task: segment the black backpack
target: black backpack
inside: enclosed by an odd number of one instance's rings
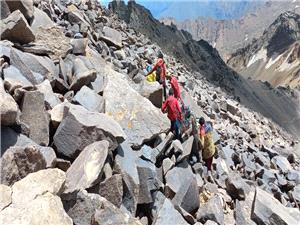
[[[164,64],[164,60],[162,64],[162,65],[157,67],[156,72],[156,81],[160,83],[163,82],[161,80],[161,76],[162,68],[161,68]]]

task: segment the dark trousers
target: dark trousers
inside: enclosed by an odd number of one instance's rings
[[[212,171],[211,170],[213,159],[213,155],[211,158],[207,159],[204,160],[207,167],[208,171]]]
[[[182,142],[183,142],[180,132],[180,122],[177,118],[177,120],[171,121],[171,128],[170,130],[175,134],[175,138],[181,141]]]

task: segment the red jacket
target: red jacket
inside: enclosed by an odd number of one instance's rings
[[[152,69],[149,73],[150,74],[155,71],[156,71],[156,70],[159,66],[161,69],[161,80],[163,81],[165,80],[166,72],[166,66],[164,60],[160,58],[158,58],[158,60],[154,67]]]
[[[175,121],[177,119],[181,119],[181,110],[177,99],[173,96],[169,96],[163,104],[161,110],[163,111],[167,108],[168,113],[168,117],[171,121]]]
[[[174,91],[174,97],[178,99],[181,99],[180,91],[177,79],[173,76],[171,78],[170,84],[171,82],[171,86]]]

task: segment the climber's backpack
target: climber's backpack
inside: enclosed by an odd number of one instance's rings
[[[162,68],[163,64],[164,66],[164,60],[163,63],[159,66],[156,68],[156,81],[160,83],[162,82],[161,78]]]

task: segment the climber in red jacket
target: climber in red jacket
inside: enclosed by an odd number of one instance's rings
[[[156,63],[152,69],[152,70],[148,72],[147,76],[155,71],[156,71],[156,81],[157,81],[161,84],[162,84],[164,92],[164,98],[166,101],[166,80],[165,82],[166,74],[166,67],[165,62],[163,58],[163,55],[160,51],[158,54],[158,59]]]
[[[165,102],[163,104],[161,109],[164,113],[165,109],[167,109],[168,117],[169,118],[171,122],[171,126],[170,130],[174,133],[175,131],[175,138],[181,141],[182,143],[182,140],[180,132],[180,121],[182,118],[181,108],[180,107],[178,101],[174,96],[174,92],[172,88],[170,88],[169,93],[169,95]]]
[[[169,77],[171,86],[174,91],[174,96],[176,99],[181,101],[182,104],[183,102],[181,98],[180,90],[179,86],[178,81],[175,76],[174,77],[173,75]]]

